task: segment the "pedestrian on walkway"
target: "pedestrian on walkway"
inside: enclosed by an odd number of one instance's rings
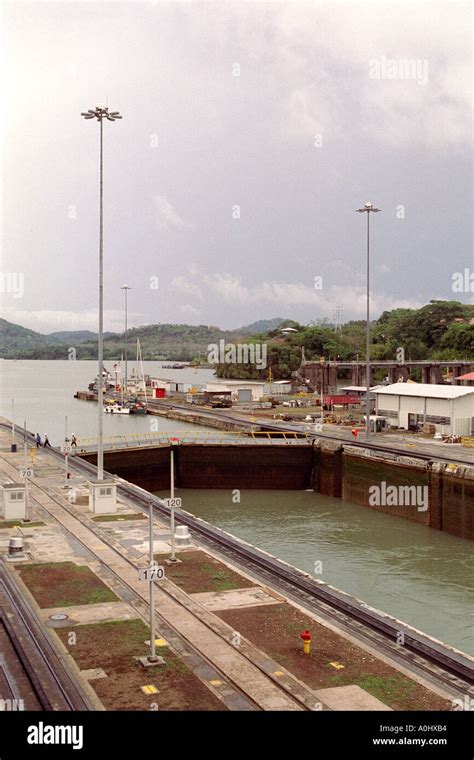
[[[72,434],[71,437],[71,446],[77,447],[77,440],[75,434]]]
[[[47,434],[45,434],[44,437],[44,442],[43,447],[50,447],[51,449],[51,445],[48,438]]]
[[[39,448],[41,445],[41,437],[39,433],[36,433],[35,438],[36,448]]]

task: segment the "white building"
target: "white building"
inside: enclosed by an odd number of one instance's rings
[[[290,394],[292,389],[292,385],[291,380],[275,380],[271,384],[267,384],[266,389],[270,394],[277,395]]]
[[[408,383],[396,383],[388,386],[378,388],[373,391],[376,397],[376,414],[385,417],[391,425],[405,429],[415,429],[425,423],[430,423],[435,425],[436,432],[458,435],[470,435],[474,433],[474,388],[448,385]]]
[[[224,380],[220,383],[216,382],[208,382],[203,391],[231,391],[232,396],[232,400],[239,401],[260,401],[264,393],[265,382],[238,380]]]

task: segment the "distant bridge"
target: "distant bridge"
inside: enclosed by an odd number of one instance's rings
[[[406,360],[402,362],[391,360],[371,361],[369,385],[374,385],[374,374],[376,370],[383,369],[390,382],[395,383],[401,379],[406,382],[415,368],[422,368],[422,383],[445,384],[442,371],[444,369],[453,376],[453,380],[470,371],[474,362],[474,358],[472,361],[464,360],[457,361],[435,360]],[[319,391],[328,392],[337,388],[338,370],[351,370],[351,385],[366,386],[366,366],[364,361],[338,361],[305,361],[296,372],[291,373],[294,386],[302,385],[312,391]]]

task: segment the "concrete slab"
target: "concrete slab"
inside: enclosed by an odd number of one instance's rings
[[[81,675],[87,680],[94,680],[108,677],[104,670],[101,668],[94,668],[90,669],[81,671]]]
[[[266,605],[277,604],[285,601],[280,597],[258,587],[254,587],[216,592],[201,592],[189,595],[210,611],[235,609]]]
[[[170,552],[170,542],[161,540],[153,540],[153,552],[156,554],[166,553]],[[135,544],[133,548],[134,550],[148,555],[149,551],[149,541],[139,544]],[[123,543],[122,541],[119,543]]]
[[[41,609],[41,618],[46,621],[51,615],[61,613],[66,613],[69,617],[74,619],[75,624],[97,623],[115,620],[126,620],[137,619],[137,612],[129,605],[124,602],[108,602],[75,606]]]
[[[363,689],[356,685],[347,685],[349,686],[332,687],[318,690],[314,692],[316,697],[319,699],[333,711],[393,711],[390,707]]]

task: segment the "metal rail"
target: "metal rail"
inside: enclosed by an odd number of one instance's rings
[[[295,431],[283,431],[277,434],[269,431],[244,431],[240,430],[234,431],[221,430],[207,431],[184,431],[178,431],[139,433],[128,435],[118,435],[104,437],[104,444],[108,444],[110,448],[131,448],[142,444],[157,445],[168,445],[172,443],[219,444],[241,444],[252,443],[269,444],[294,442],[311,445],[313,436]],[[77,438],[79,452],[83,449],[89,449],[97,445],[97,437]]]
[[[227,533],[184,511],[175,510],[178,522],[188,526],[201,538],[214,544],[223,553],[229,556],[229,552],[247,567],[251,566],[265,573],[270,573],[274,582],[291,585],[292,590],[299,593],[304,601],[321,602],[379,633],[394,646],[402,632],[404,639],[404,646],[395,652],[401,656],[405,650],[422,658],[437,667],[454,675],[468,685],[474,684],[473,660],[468,656],[453,650],[416,631],[403,623],[324,583],[313,579],[305,573]],[[148,504],[152,499],[155,511],[169,518],[170,510],[160,498],[118,478],[118,492],[127,497],[132,498],[144,508],[148,508]],[[96,467],[78,457],[70,465],[96,477]],[[54,456],[62,458],[60,452],[52,449],[50,453]]]
[[[15,615],[26,636],[26,640],[31,651],[28,651],[18,631],[18,626],[14,625],[6,607],[0,607],[0,619],[9,637],[13,647],[32,685],[40,705],[45,711],[58,710],[68,710],[72,711],[93,709],[80,684],[65,666],[52,643],[39,626],[35,615],[10,574],[6,572],[2,559],[0,565],[0,588],[6,599],[11,612]]]

